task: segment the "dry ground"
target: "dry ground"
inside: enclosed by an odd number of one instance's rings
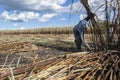
[[[29,34],[21,34],[17,35],[0,35],[0,62],[1,68],[5,62],[6,59],[6,65],[8,65],[12,63],[12,65],[16,65],[20,58],[20,64],[23,64],[35,61],[38,61],[46,59],[52,57],[59,55],[68,54],[75,52],[76,52],[76,49],[74,43],[74,39],[73,34],[56,34],[58,35],[50,34],[31,34],[33,35]],[[23,46],[27,44],[24,43],[29,43],[38,47],[38,49],[34,50],[28,47],[31,45],[27,45],[27,46],[30,50],[24,50],[27,48],[23,47],[19,47],[19,45],[23,45]],[[17,42],[24,42],[21,44],[14,44]],[[13,46],[8,46],[8,44],[10,44]],[[21,48],[23,49],[21,52]]]
[[[8,80],[12,79],[19,80],[81,80],[79,79],[88,80],[103,80],[101,79],[108,80],[119,80],[120,78],[120,72],[119,74],[120,66],[120,53],[117,51],[100,51],[102,52],[88,54],[88,52],[78,52],[77,54],[76,49],[74,43],[74,39],[73,34],[59,34],[55,35],[47,34],[43,35],[37,34],[33,35],[26,34],[28,35],[1,35],[0,38],[0,80],[4,80],[8,79]],[[85,34],[85,39],[87,43],[91,42],[89,36]]]

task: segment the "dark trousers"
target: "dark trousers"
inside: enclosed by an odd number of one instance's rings
[[[82,40],[81,35],[83,35],[79,33],[81,32],[77,31],[79,30],[73,29],[74,37],[75,37],[75,41],[74,41],[76,46],[78,50],[81,50]]]

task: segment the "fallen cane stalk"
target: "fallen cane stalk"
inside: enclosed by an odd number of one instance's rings
[[[20,58],[19,56],[16,66],[18,67],[20,62],[21,56],[20,54]]]
[[[11,66],[15,59],[15,56],[10,63],[9,66]]]
[[[5,61],[2,67],[3,69],[6,64],[9,56],[9,53],[6,57]]]
[[[87,47],[90,51],[91,52],[93,53],[93,51],[87,43],[86,44]]]
[[[15,79],[12,67],[9,66],[10,71],[11,73],[11,77],[12,79],[10,80],[15,80]]]
[[[82,68],[84,69],[79,69],[72,71],[72,73],[76,73],[84,71],[90,70],[90,68]]]

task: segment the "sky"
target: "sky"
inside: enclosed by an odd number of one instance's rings
[[[79,21],[86,17],[86,12],[83,6],[80,2],[79,0],[73,0],[73,4],[72,4],[72,0],[0,0],[0,30],[18,30],[29,29],[38,28],[55,27],[62,27],[71,25],[72,26],[76,25]],[[104,6],[102,7],[97,11],[96,10],[100,5],[104,4],[104,0],[88,0],[91,8],[94,13],[96,11],[96,14],[99,16],[100,15],[99,19],[103,19],[104,16],[102,15],[101,11],[104,10]],[[71,6],[71,4],[72,5],[72,9]]]

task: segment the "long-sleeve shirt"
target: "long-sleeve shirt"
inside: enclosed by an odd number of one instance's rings
[[[81,20],[73,29],[74,35],[76,39],[79,38],[80,37],[81,42],[82,40],[82,44],[85,48],[87,46],[84,40],[84,32],[87,28],[88,26],[88,22],[85,20]],[[76,34],[77,30],[79,33],[79,34]],[[77,36],[79,35],[79,37]]]
[[[81,20],[74,28],[74,29],[79,31],[80,33],[82,31],[83,32],[87,29],[88,25],[88,22],[85,20]]]

